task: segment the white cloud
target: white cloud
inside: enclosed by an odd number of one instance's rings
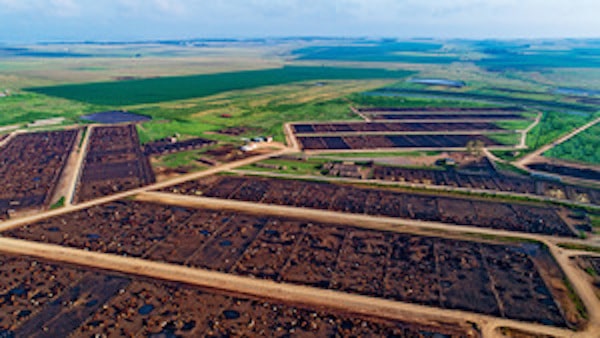
[[[40,21],[57,32],[64,26],[64,31],[80,26],[82,31],[104,32],[102,25],[118,23],[124,31],[152,38],[152,33],[157,31],[171,36],[194,36],[311,35],[361,35],[450,36],[469,37],[486,35],[503,36],[592,36],[600,33],[600,21],[596,17],[600,10],[600,1],[594,0],[359,0],[16,0],[0,0],[0,22],[5,23],[30,20]],[[110,34],[118,34],[118,29],[112,29]]]

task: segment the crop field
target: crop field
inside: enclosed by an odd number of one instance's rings
[[[16,136],[0,149],[0,219],[7,218],[9,209],[18,210],[48,206],[67,160],[75,143],[79,130],[62,131],[21,134]]]
[[[536,244],[502,244],[393,233],[290,219],[221,211],[191,209],[124,200],[49,219],[9,231],[4,235],[98,251],[143,258],[271,280],[452,309],[457,309],[563,327],[578,326],[583,318],[572,317],[573,306],[562,283],[563,273],[542,247]]]
[[[164,102],[209,96],[229,91],[255,88],[259,87],[286,84],[294,82],[317,80],[398,79],[408,76],[410,72],[400,71],[389,71],[381,69],[350,68],[308,67],[296,67],[288,66],[283,68],[274,69],[175,77],[83,84],[66,85],[47,87],[27,88],[28,91],[94,104],[114,106]]]
[[[123,126],[101,127],[94,127],[90,136],[89,146],[82,169],[82,173],[76,188],[76,201],[80,202],[143,186],[154,182],[155,178],[148,160],[141,149],[135,125],[125,125]]]
[[[532,169],[536,171],[544,172],[561,175],[584,179],[600,181],[600,170],[596,170],[587,168],[583,168],[575,166],[571,166],[564,164],[537,163],[536,163],[528,164],[528,168]]]
[[[600,125],[595,125],[577,135],[576,136],[544,153],[544,157],[556,158],[566,160],[600,165]]]
[[[334,135],[335,133],[370,132],[376,132],[380,133],[389,132],[436,132],[477,131],[488,131],[497,132],[505,130],[492,123],[480,122],[449,122],[445,123],[431,122],[404,122],[400,123],[368,122],[360,122],[344,123],[340,122],[338,123],[310,123],[306,124],[300,123],[292,125],[293,130],[298,134],[309,134],[322,133]]]
[[[165,192],[263,203],[299,207],[363,214],[449,223],[496,229],[561,236],[574,237],[574,232],[558,213],[559,208],[512,203],[496,202],[445,196],[412,193],[383,189],[369,188],[328,183],[252,177],[222,176],[212,176],[196,181],[187,182],[173,187],[163,189]]]
[[[351,150],[374,149],[411,148],[429,148],[433,149],[442,148],[464,148],[469,141],[482,141],[487,147],[494,146],[502,146],[507,144],[491,139],[491,135],[471,134],[463,135],[459,134],[451,135],[434,135],[376,135],[354,136],[332,136],[312,137],[302,136],[297,138],[299,142],[304,150]]]
[[[439,334],[449,337],[478,336],[478,333],[461,324],[448,325],[422,324],[418,322],[403,322],[336,312],[328,309],[282,303],[265,299],[242,296],[152,279],[92,270],[64,264],[51,263],[30,258],[1,255],[0,260],[0,276],[7,282],[0,287],[0,293],[4,299],[2,306],[4,315],[0,319],[0,334],[6,337],[77,336],[93,337],[98,336],[159,336],[196,337],[204,335],[221,336],[239,335],[248,336],[271,336],[289,334],[319,336],[407,336],[424,338]]]
[[[531,194],[560,198],[575,201],[586,201],[590,203],[600,205],[600,190],[596,189],[566,184],[559,182],[536,179],[537,178],[521,178],[503,175],[498,173],[474,174],[463,173],[453,170],[438,170],[416,169],[376,165],[373,170],[373,177],[378,180],[407,182],[443,186],[450,186],[464,188],[470,188]]]

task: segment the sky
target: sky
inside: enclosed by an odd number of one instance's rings
[[[409,38],[414,37],[453,38],[525,38],[600,37],[600,1],[596,0],[0,0],[0,42],[79,41],[87,40],[118,41],[198,38],[239,38],[293,36],[344,36]]]

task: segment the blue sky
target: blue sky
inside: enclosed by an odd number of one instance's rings
[[[600,37],[600,1],[596,0],[208,0],[0,0],[0,42],[23,42],[69,40],[129,40],[185,38],[232,37],[318,36],[426,37],[492,38]]]

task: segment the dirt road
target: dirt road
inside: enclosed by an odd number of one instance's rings
[[[80,158],[82,152],[79,146],[82,137],[87,137],[83,135],[84,131],[80,130],[76,139],[73,147],[65,165],[53,197],[50,204],[56,204],[63,196],[65,200],[64,205],[70,205],[74,187],[72,187],[78,176],[79,170],[80,172],[81,162]]]
[[[77,155],[75,159],[75,163],[73,168],[71,172],[67,175],[68,179],[68,189],[65,193],[65,206],[70,206],[73,200],[77,184],[81,174],[85,156],[87,152],[89,140],[95,125],[89,125],[86,130],[81,143],[77,145]]]
[[[519,149],[527,149],[526,140],[529,132],[539,124],[543,115],[540,111],[537,115],[534,122],[528,127],[525,130],[521,131],[522,135],[520,140],[520,144],[516,147]]]

